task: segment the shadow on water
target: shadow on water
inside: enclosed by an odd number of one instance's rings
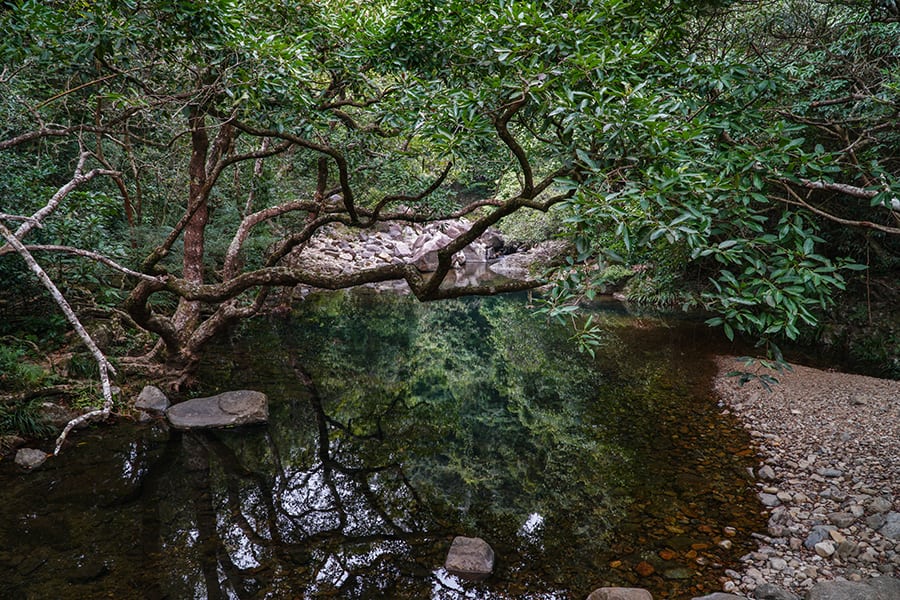
[[[270,425],[230,431],[169,433],[160,424],[99,429],[76,436],[76,446],[30,475],[1,463],[3,514],[0,518],[0,598],[285,598],[580,599],[602,584],[646,587],[658,598],[687,598],[719,589],[723,571],[751,548],[750,533],[764,528],[747,469],[754,463],[747,435],[721,411],[708,391],[713,369],[710,343],[704,326],[598,309],[607,339],[594,361],[573,351],[565,330],[538,320],[524,307],[524,297],[486,298],[421,305],[400,296],[345,294],[313,295],[287,319],[246,323],[218,342],[202,375],[203,394],[238,388],[260,389],[270,396]],[[454,535],[482,536],[498,554],[494,574],[483,582],[466,582],[440,568]]]

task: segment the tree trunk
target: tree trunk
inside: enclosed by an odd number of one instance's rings
[[[205,250],[205,230],[209,217],[207,174],[206,168],[209,151],[209,140],[206,128],[206,117],[194,106],[189,117],[192,150],[189,166],[189,187],[188,208],[192,215],[184,231],[184,246],[182,267],[183,271],[182,275],[185,280],[199,285],[203,283],[203,262]],[[198,324],[200,315],[200,303],[181,298],[173,320],[182,342],[181,347]]]

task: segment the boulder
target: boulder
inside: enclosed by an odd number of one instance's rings
[[[807,595],[806,600],[895,600],[900,597],[900,580],[892,577],[879,577],[859,582],[841,581],[828,581],[820,582],[811,588]]]
[[[451,237],[437,231],[433,236],[427,237],[423,234],[416,242],[413,247],[414,253],[411,258],[412,264],[419,270],[423,272],[432,272],[436,270],[438,265],[438,251],[445,247],[452,241]]]
[[[37,411],[39,417],[47,424],[57,429],[63,429],[71,420],[80,416],[80,412],[68,408],[52,402],[42,402]]]
[[[653,600],[650,592],[644,589],[638,588],[604,587],[594,590],[587,598],[587,600]]]
[[[49,455],[41,450],[29,448],[22,448],[17,451],[14,460],[16,464],[25,469],[31,470],[40,466],[45,462]]]
[[[268,401],[266,395],[258,391],[241,390],[226,392],[212,397],[198,398],[174,405],[167,409],[165,413],[171,425],[177,429],[187,430],[192,429],[219,428],[267,422],[268,416]]]
[[[494,550],[482,539],[457,536],[452,543],[445,561],[445,569],[450,573],[469,580],[482,580],[489,576],[493,570],[494,560]]]
[[[144,387],[135,400],[134,407],[144,412],[152,414],[163,414],[169,408],[170,404],[169,400],[162,390],[155,386],[148,385]]]

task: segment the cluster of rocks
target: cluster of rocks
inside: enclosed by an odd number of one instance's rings
[[[268,400],[266,395],[257,391],[246,390],[230,391],[213,396],[192,399],[172,406],[166,394],[157,387],[148,385],[144,387],[133,403],[141,421],[164,417],[173,428],[182,430],[235,427],[245,425],[264,423],[268,420]],[[19,448],[13,461],[20,467],[26,470],[30,470],[40,467],[50,455],[41,450],[32,448]]]
[[[199,397],[170,406],[169,400],[163,391],[154,386],[145,386],[134,402],[134,407],[140,412],[142,421],[164,416],[173,428],[184,430],[235,427],[245,425],[264,423],[268,421],[268,397],[259,391],[245,390],[229,391],[209,397]]]

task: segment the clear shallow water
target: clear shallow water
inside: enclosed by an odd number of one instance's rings
[[[79,434],[63,454],[32,474],[21,474],[7,460],[0,464],[0,598],[505,598],[580,599],[600,585],[635,585],[653,590],[655,597],[688,598],[718,589],[723,570],[752,547],[749,534],[764,527],[746,468],[754,462],[746,434],[729,418],[723,417],[707,389],[714,368],[706,357],[715,350],[703,325],[626,315],[615,304],[600,312],[608,339],[594,361],[573,351],[565,330],[534,318],[520,296],[422,304],[397,296],[334,294],[313,297],[289,317],[245,324],[212,349],[201,377],[203,395],[236,388],[258,389],[270,395],[270,425],[238,430],[182,434],[156,426],[121,425]],[[495,573],[484,582],[465,582],[439,568],[454,535],[482,536],[498,554]],[[734,543],[730,551],[717,544],[726,537]]]

